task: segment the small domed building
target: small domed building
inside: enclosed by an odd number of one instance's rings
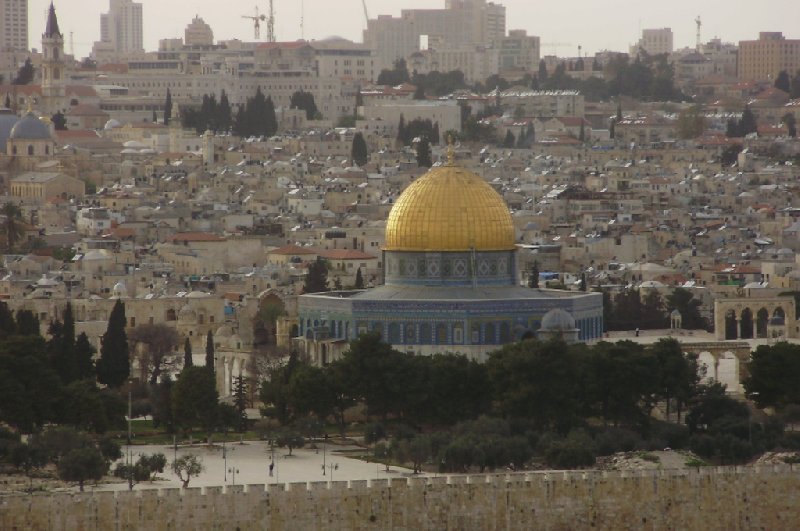
[[[369,290],[339,291],[301,295],[298,300],[299,330],[298,342],[316,364],[325,364],[339,357],[348,347],[348,342],[365,332],[376,331],[396,349],[415,354],[460,353],[483,362],[489,353],[505,344],[536,336],[544,316],[552,310],[563,310],[572,321],[577,340],[584,341],[602,337],[602,295],[593,293],[526,288],[518,284],[515,229],[509,210],[501,196],[481,177],[453,163],[452,154],[447,165],[434,168],[411,184],[396,201],[388,217],[383,254],[385,285]]]

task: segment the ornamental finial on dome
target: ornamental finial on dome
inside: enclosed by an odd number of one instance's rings
[[[455,166],[455,150],[454,139],[451,133],[448,137],[447,160],[447,166]]]

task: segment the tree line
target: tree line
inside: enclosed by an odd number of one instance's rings
[[[742,462],[761,450],[780,446],[800,449],[800,438],[784,432],[781,422],[754,423],[746,406],[728,396],[723,385],[701,381],[704,373],[693,354],[685,355],[677,341],[665,338],[648,347],[630,342],[568,345],[558,340],[543,342],[531,340],[506,346],[491,354],[484,365],[458,355],[415,356],[394,350],[375,334],[365,334],[356,339],[342,358],[324,367],[309,366],[293,354],[286,365],[272,369],[259,394],[265,406],[262,414],[281,423],[278,432],[292,434],[293,445],[302,445],[303,434],[312,435],[308,423],[318,428],[331,419],[343,434],[346,428],[346,410],[357,404],[363,405],[371,421],[363,431],[377,457],[397,463],[410,463],[417,471],[424,463],[442,471],[463,472],[476,469],[523,466],[536,461],[559,467],[591,466],[597,456],[622,451],[661,449],[665,447],[691,449],[704,458],[722,463]],[[652,414],[657,407],[669,422],[656,421]]]
[[[690,291],[683,288],[675,288],[664,300],[656,289],[647,290],[643,297],[637,289],[626,289],[614,295],[609,290],[601,290],[603,294],[604,325],[607,331],[629,331],[637,328],[643,330],[669,328],[670,319],[669,314],[674,310],[678,310],[682,319],[682,328],[690,330],[708,330],[710,325],[700,312],[701,302],[692,295]]]

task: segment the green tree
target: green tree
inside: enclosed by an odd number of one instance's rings
[[[364,289],[364,284],[363,277],[360,266],[356,271],[355,286],[354,284],[355,289]]]
[[[515,145],[515,141],[516,143],[515,137],[511,130],[509,129],[506,133],[505,139],[504,139],[502,147],[507,148],[513,148]]]
[[[59,460],[57,469],[59,478],[65,481],[73,482],[77,482],[82,493],[84,490],[84,483],[89,480],[98,480],[102,478],[108,470],[108,463],[97,449],[92,447],[71,450]]]
[[[395,61],[393,70],[382,69],[375,84],[382,85],[395,86],[409,82],[410,78],[405,59],[399,59]]]
[[[324,259],[318,257],[318,259],[309,265],[304,285],[303,292],[307,294],[312,293],[326,292],[329,291],[328,282],[328,266]]]
[[[417,144],[416,151],[416,158],[418,167],[423,167],[430,168],[432,165],[430,143],[427,137],[422,137]]]
[[[33,82],[35,73],[33,65],[30,58],[27,58],[24,63],[22,67],[18,70],[16,77],[12,80],[11,85],[27,85]]]
[[[0,420],[24,433],[29,433],[49,422],[56,420],[57,409],[61,400],[62,383],[47,359],[45,342],[38,334],[26,336],[15,335],[0,341]]]
[[[301,109],[305,111],[307,120],[311,120],[316,119],[319,113],[312,93],[300,90],[293,93],[290,98],[290,108],[295,109]]]
[[[179,336],[175,329],[163,323],[146,323],[138,326],[131,331],[129,339],[134,349],[139,350],[139,364],[142,369],[143,374],[147,376],[151,385],[155,384],[162,373],[169,370],[176,365],[176,351],[180,343]]]
[[[754,114],[748,104],[744,110],[740,121],[739,122],[739,132],[741,136],[746,136],[749,134],[757,132],[757,123],[756,118]]]
[[[539,269],[539,265],[538,261],[534,261],[529,275],[528,282],[528,287],[534,289],[539,289],[539,276],[540,274]]]
[[[368,154],[366,142],[361,132],[356,132],[353,138],[351,153],[351,157],[354,163],[359,166],[364,166],[368,160]]]
[[[171,465],[172,470],[179,478],[182,483],[182,488],[188,488],[191,478],[199,476],[203,472],[204,467],[200,458],[196,455],[192,454],[188,454],[180,457],[174,460]]]
[[[100,354],[96,368],[99,382],[113,388],[118,388],[130,377],[130,365],[127,335],[125,329],[126,325],[125,308],[124,303],[118,299],[113,308],[109,320],[107,330],[103,336]]]
[[[302,434],[292,428],[284,428],[279,430],[276,439],[276,445],[279,447],[286,447],[289,451],[289,456],[291,456],[294,448],[302,448],[305,444],[305,440]]]
[[[0,301],[0,340],[7,338],[8,336],[15,335],[17,331],[17,325],[14,319],[14,317],[7,303],[3,301]]]
[[[538,78],[540,85],[546,82],[548,78],[548,72],[546,62],[542,59],[541,59],[538,66],[538,74],[537,78]]]
[[[171,92],[169,88],[167,88],[166,97],[163,112],[163,119],[164,125],[169,125],[172,117],[173,104],[172,99]]]
[[[698,329],[706,329],[709,325],[700,313],[701,301],[693,297],[691,291],[683,288],[676,288],[667,296],[666,307],[668,313],[677,310],[681,314],[682,324],[682,328],[691,330]]]
[[[0,209],[0,213],[4,218],[4,231],[6,239],[6,249],[10,252],[19,241],[24,233],[22,226],[22,213],[19,207],[10,202],[6,202]]]
[[[184,357],[183,364],[184,368],[189,367],[193,365],[192,354],[192,350],[191,343],[188,337],[186,337],[184,343]]]
[[[773,345],[760,345],[751,354],[751,359],[748,365],[749,376],[743,382],[747,396],[756,402],[759,408],[772,407],[780,410],[792,404],[800,404],[800,389],[797,384],[800,379],[800,346],[784,342],[780,342]]]
[[[213,375],[215,372],[215,350],[213,334],[211,330],[208,330],[206,338],[205,359],[205,366]]]
[[[669,422],[672,403],[676,398],[679,403],[685,403],[689,398],[683,390],[691,388],[697,379],[697,372],[696,367],[684,353],[679,342],[673,338],[663,338],[650,347],[650,352],[654,355],[658,365],[658,395],[666,402],[666,417]],[[679,416],[681,408],[679,404]]]
[[[776,78],[774,83],[774,87],[785,92],[790,95],[791,91],[791,82],[789,74],[786,70],[781,70],[778,74]]]
[[[528,341],[507,345],[490,355],[486,365],[494,402],[498,412],[506,418],[518,417],[531,419],[541,429],[551,429],[566,432],[575,424],[582,401],[582,378],[583,356],[575,349],[558,340],[544,342]]]
[[[149,398],[151,404],[153,425],[155,427],[164,427],[168,433],[173,433],[175,424],[172,407],[172,391],[174,384],[173,380],[168,375],[160,379],[162,380],[154,386],[148,386]]]
[[[85,332],[83,332],[76,338],[74,351],[76,378],[78,380],[89,380],[94,381],[96,376],[94,361],[94,357],[96,350],[89,340]]]
[[[67,121],[65,116],[60,110],[51,116],[51,122],[53,123],[55,131],[63,131],[67,130]]]
[[[184,368],[180,374],[172,389],[172,406],[174,419],[176,424],[186,429],[196,426],[201,426],[206,432],[211,432],[215,426],[217,414],[218,398],[214,377],[209,371],[202,367],[193,367]]]

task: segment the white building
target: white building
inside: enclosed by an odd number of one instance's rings
[[[143,12],[141,3],[136,3],[131,0],[110,0],[110,7],[108,13],[101,14],[101,40],[94,45],[105,50],[109,48],[119,54],[143,52]]]
[[[671,54],[673,51],[673,34],[671,28],[661,28],[657,29],[646,29],[642,30],[642,36],[637,43],[630,48],[630,55],[634,57],[644,50],[648,55]]]
[[[204,46],[213,44],[213,32],[211,28],[203,19],[198,16],[197,15],[185,29],[185,44],[188,46],[195,46],[199,45]]]
[[[0,3],[0,51],[28,51],[28,0],[2,0]]]

